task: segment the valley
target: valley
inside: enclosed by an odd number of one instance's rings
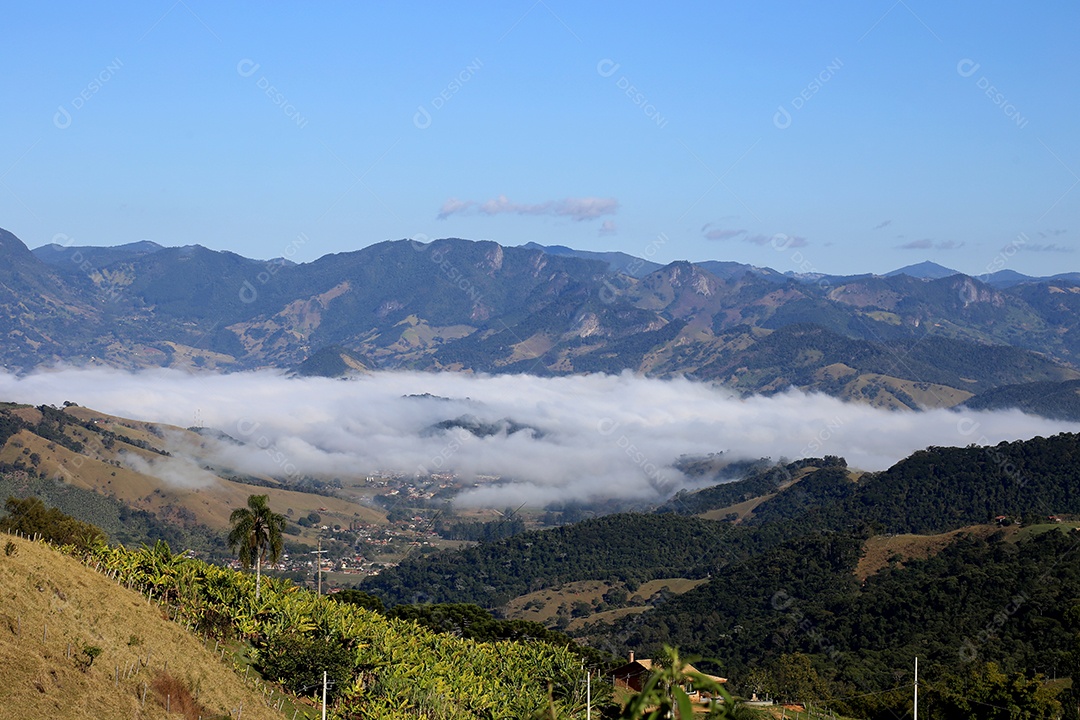
[[[184,0],[92,4],[62,1],[6,5],[0,185],[0,717],[43,720],[1080,720],[1080,135],[1077,131],[1080,4],[910,1],[597,4],[550,0],[491,3],[224,3]]]
[[[903,709],[896,679],[914,654],[925,663],[931,703],[959,703],[952,687],[970,695],[1027,677],[1034,705],[1052,709],[1073,701],[1071,686],[1048,682],[1076,661],[1074,603],[1080,592],[1072,556],[1080,526],[1073,458],[1080,457],[1072,399],[1079,379],[1066,329],[1050,335],[1037,288],[1067,300],[1066,279],[1030,279],[1004,288],[959,275],[831,278],[826,284],[754,269],[675,263],[622,275],[592,256],[449,239],[422,246],[388,242],[327,264],[282,265],[243,302],[229,300],[230,288],[253,271],[255,261],[196,248],[133,247],[96,254],[101,272],[80,280],[62,265],[63,249],[20,257],[42,292],[83,304],[83,323],[107,322],[109,342],[42,355],[6,380],[10,393],[75,391],[61,403],[6,402],[0,409],[0,492],[32,498],[101,530],[109,542],[191,562],[209,561],[251,577],[226,540],[236,510],[258,495],[281,517],[282,552],[260,570],[277,593],[321,591],[391,619],[481,642],[570,647],[601,677],[628,655],[661,658],[670,646],[701,658],[693,666],[725,678],[735,694],[826,706],[852,718],[878,718]],[[252,667],[269,661],[275,631],[263,630],[232,649]],[[430,270],[447,264],[474,289],[465,303]],[[123,282],[127,299],[112,298],[107,321],[93,291]],[[198,296],[180,288],[186,272]],[[208,320],[213,334],[193,335]]]

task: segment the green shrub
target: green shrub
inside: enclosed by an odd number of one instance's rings
[[[332,643],[293,633],[286,633],[270,639],[259,652],[259,666],[264,677],[279,681],[295,694],[319,696],[322,692],[323,674],[325,670],[330,684],[327,693],[328,701],[336,700],[337,695],[349,688],[355,667],[352,652],[339,643]]]

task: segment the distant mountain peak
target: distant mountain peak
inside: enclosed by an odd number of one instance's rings
[[[25,256],[30,254],[30,250],[19,238],[9,231],[0,228],[0,251],[7,253],[14,253],[20,256]]]
[[[141,240],[117,246],[118,249],[125,249],[133,251],[147,252],[151,252],[159,250],[165,247],[151,240]]]
[[[893,277],[899,275],[907,275],[914,278],[927,280],[940,279],[963,273],[959,271],[951,269],[930,261],[923,261],[923,262],[906,266],[892,271],[885,274],[885,277]]]
[[[295,370],[298,375],[304,377],[321,377],[338,378],[370,372],[365,358],[342,346],[334,345],[320,349],[303,361]]]
[[[590,260],[598,260],[607,264],[611,271],[639,278],[661,268],[661,264],[619,251],[591,251],[579,250],[561,245],[542,245],[534,242],[530,242],[520,246],[522,249],[539,251],[551,256],[568,257]]]

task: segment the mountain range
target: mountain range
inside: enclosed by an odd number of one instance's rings
[[[978,397],[982,407],[1001,407],[1058,393],[1065,417],[1074,417],[1072,380],[1080,379],[1080,274],[1033,278],[1006,271],[975,278],[926,262],[879,276],[798,275],[723,261],[658,263],[628,255],[531,244],[519,248],[459,239],[389,241],[299,264],[284,258],[257,260],[198,246],[164,247],[147,241],[112,247],[46,245],[31,251],[11,233],[0,230],[0,328],[6,340],[0,350],[0,363],[15,373],[58,362],[80,365],[101,363],[128,368],[165,366],[231,370],[273,367],[331,376],[380,369],[458,370],[494,373],[559,374],[630,371],[662,377],[684,376],[720,382],[742,392],[776,392],[794,386],[892,408],[950,407]]]

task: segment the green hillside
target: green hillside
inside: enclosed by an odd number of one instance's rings
[[[362,583],[363,589],[378,595],[391,604],[421,602],[468,602],[491,608],[497,607],[520,595],[557,584],[580,580],[609,577],[636,582],[672,577],[701,577],[725,557],[725,547],[732,530],[724,524],[672,515],[633,513],[610,515],[544,531],[526,533],[509,538],[456,551],[437,553],[427,557],[414,557]]]
[[[917,655],[925,678],[933,684],[926,691],[932,707],[947,700],[944,692],[952,681],[959,685],[981,664],[992,662],[1007,673],[1074,676],[1080,666],[1080,563],[1075,553],[1080,539],[1075,533],[1045,532],[1018,543],[1006,542],[1003,532],[984,540],[964,535],[928,559],[897,562],[860,583],[854,572],[865,539],[841,534],[812,535],[789,542],[762,555],[719,571],[709,583],[673,598],[647,615],[620,621],[608,635],[647,655],[670,643],[719,660],[712,666],[748,693],[759,683],[776,686],[785,660],[800,655],[808,657],[816,675],[814,695],[821,702],[862,718],[902,711],[907,693],[896,699],[886,692],[897,685],[896,672],[907,668]]]
[[[1065,434],[987,447],[927,448],[882,472],[853,477],[839,457],[753,471],[745,479],[677,497],[657,515],[617,515],[408,561],[364,585],[394,602],[422,589],[428,596],[496,605],[529,591],[584,579],[604,582],[604,608],[638,608],[633,612],[595,612],[598,600],[580,604],[588,620],[575,622],[573,633],[596,647],[618,654],[631,650],[649,658],[669,644],[706,657],[701,666],[730,678],[737,691],[810,698],[858,717],[888,717],[903,711],[907,695],[894,692],[916,653],[923,660],[934,701],[958,711],[964,697],[990,698],[991,688],[1022,687],[1043,713],[1023,717],[1051,717],[1069,696],[1052,697],[1065,686],[1045,684],[1034,673],[1070,678],[1080,667],[1080,539],[1069,524],[1047,524],[1047,516],[1080,517],[1080,435]],[[683,593],[631,599],[640,580],[659,577],[663,570],[708,580]],[[929,535],[922,551],[887,553],[859,573],[859,562],[871,537],[878,555],[896,533],[911,547],[918,533]],[[761,501],[738,525],[679,515],[726,507],[749,499]],[[999,518],[1032,526],[1016,534],[993,532]],[[975,531],[941,534],[975,526]]]
[[[994,410],[1016,408],[1025,412],[1045,417],[1073,422],[1080,422],[1080,379],[1058,382],[1046,381],[1009,385],[988,390],[966,401],[964,406],[973,410]]]
[[[639,582],[664,577],[699,577],[728,563],[751,556],[788,539],[823,531],[848,531],[854,528],[894,533],[939,533],[992,520],[999,515],[1042,518],[1054,513],[1080,514],[1080,434],[1064,434],[989,447],[933,448],[917,452],[883,472],[865,474],[854,482],[841,458],[800,461],[787,466],[753,473],[744,480],[676,497],[657,514],[618,514],[468,548],[406,559],[401,565],[365,581],[363,587],[392,603],[412,602],[418,597],[437,602],[473,602],[493,609],[522,594],[559,583],[611,577]],[[694,514],[772,493],[739,525],[681,516],[677,512]]]

